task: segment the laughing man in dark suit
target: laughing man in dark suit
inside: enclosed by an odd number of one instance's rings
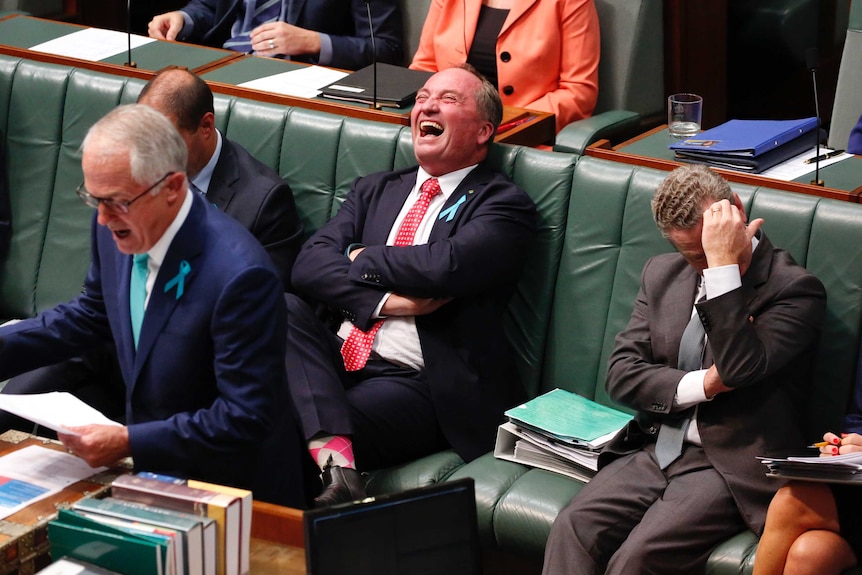
[[[371,469],[398,463],[451,447],[467,462],[490,450],[504,410],[518,404],[524,396],[502,326],[504,311],[530,247],[536,225],[536,208],[526,193],[483,163],[503,110],[496,89],[470,67],[447,69],[432,76],[418,93],[412,113],[412,138],[419,167],[359,177],[338,213],[305,243],[293,270],[295,290],[333,313],[328,327],[298,297],[288,295],[290,320],[287,361],[288,381],[311,453],[323,471],[324,492],[315,500],[320,506],[364,497],[364,486],[355,466]],[[358,351],[365,336],[370,340],[370,356]]]

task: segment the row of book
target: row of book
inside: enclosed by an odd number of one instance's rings
[[[555,389],[505,412],[508,421],[499,426],[495,448],[495,457],[559,473],[586,482],[597,473],[599,452],[633,417],[628,414],[562,389]]]
[[[61,508],[47,528],[53,562],[65,561],[98,568],[127,575],[247,575],[250,567],[250,545],[252,510],[252,495],[250,491],[192,480],[185,480],[149,473],[119,475],[113,482],[110,497],[80,499],[67,508]],[[49,574],[58,568],[53,564],[44,571]],[[67,572],[88,572],[71,570]]]
[[[760,173],[790,159],[810,151],[818,144],[825,141],[826,132],[820,128],[816,117],[794,120],[751,120],[733,119],[713,128],[704,131],[695,136],[670,145],[677,160],[688,163],[697,163],[751,173]]]

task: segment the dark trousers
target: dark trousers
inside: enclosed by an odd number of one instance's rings
[[[365,368],[356,372],[346,372],[340,352],[342,340],[318,319],[309,305],[294,295],[286,294],[289,321],[286,360],[288,384],[306,440],[320,433],[352,436],[357,465],[362,470],[386,467],[421,457],[449,447],[440,429],[428,382],[425,373],[395,365],[380,359],[370,359]]]
[[[710,464],[702,448],[688,444],[679,458],[664,470],[659,469],[654,456],[654,443],[645,448],[613,461],[602,469],[575,497],[555,520],[546,548],[543,575],[601,574],[660,575],[703,573],[710,553],[716,545],[746,528],[723,478]]]

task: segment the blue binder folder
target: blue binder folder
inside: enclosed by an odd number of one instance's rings
[[[694,137],[670,145],[669,148],[676,151],[685,151],[691,154],[702,153],[712,155],[723,155],[737,157],[756,157],[775,149],[817,128],[817,117],[794,120],[744,120],[734,119],[701,133]]]

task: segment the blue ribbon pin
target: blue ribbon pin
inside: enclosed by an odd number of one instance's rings
[[[184,294],[184,284],[185,276],[189,274],[191,270],[191,265],[185,260],[181,260],[178,274],[165,285],[164,292],[166,293],[176,285],[176,299],[178,299]]]
[[[466,193],[458,199],[456,203],[440,213],[437,220],[441,220],[445,217],[447,222],[451,222],[456,214],[459,208],[466,200]]]

